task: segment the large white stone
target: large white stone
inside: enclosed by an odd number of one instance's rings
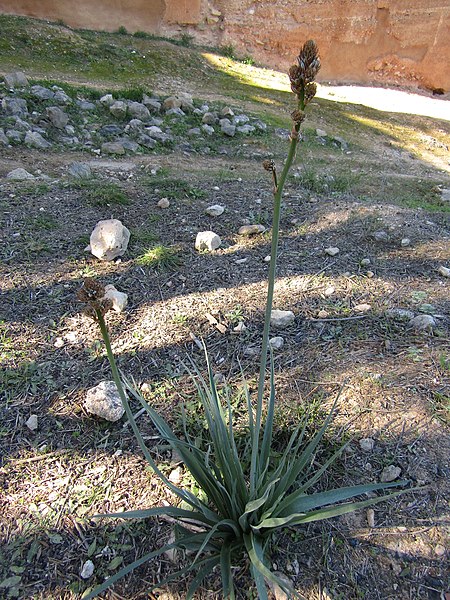
[[[111,261],[115,258],[124,254],[127,248],[130,237],[130,232],[119,220],[115,219],[98,221],[90,237],[90,244],[87,248],[92,254],[101,260]]]
[[[112,307],[115,311],[120,313],[124,311],[125,307],[127,306],[128,298],[127,294],[124,293],[117,290],[114,285],[110,284],[105,286],[105,293],[104,298],[108,299],[112,301]]]
[[[116,385],[113,381],[102,381],[96,386],[88,390],[84,404],[87,411],[109,421],[114,422],[120,419],[123,415],[125,411]]]
[[[9,179],[22,181],[20,180],[30,180],[35,179],[34,175],[33,175],[27,171],[23,168],[16,168],[8,173],[6,176]]]
[[[221,243],[221,239],[218,235],[211,231],[204,231],[198,233],[196,237],[195,246],[196,250],[201,251],[207,250],[211,251],[215,250],[220,247]]]
[[[286,327],[292,324],[295,319],[295,314],[291,311],[284,311],[275,309],[271,311],[271,318],[270,323],[272,327],[279,328]]]

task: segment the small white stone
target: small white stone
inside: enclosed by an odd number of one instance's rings
[[[369,258],[365,258],[361,260],[360,263],[361,266],[369,266],[371,264],[371,260]]]
[[[246,236],[250,236],[258,234],[263,233],[267,230],[266,229],[262,224],[254,224],[250,225],[245,225],[239,228],[238,233],[240,235]]]
[[[27,426],[30,431],[36,431],[38,427],[38,419],[37,415],[33,414],[32,414],[27,420],[25,424]]]
[[[373,509],[368,509],[367,512],[367,519],[368,525],[370,528],[374,528],[375,526],[375,514]]]
[[[402,247],[406,247],[410,245],[411,241],[409,238],[403,238],[401,241],[401,245]]]
[[[198,232],[196,237],[195,246],[196,250],[201,251],[208,250],[206,251],[211,251],[215,250],[220,247],[221,243],[221,239],[218,235],[211,231],[204,231],[202,232]]]
[[[83,565],[83,566],[80,572],[80,576],[81,578],[86,580],[90,578],[93,575],[94,571],[94,565],[92,561],[91,560],[87,560]]]
[[[53,345],[54,345],[55,348],[60,348],[64,346],[64,342],[63,338],[59,337],[57,337]]]
[[[89,251],[95,256],[101,260],[111,261],[115,258],[124,254],[127,248],[130,236],[129,230],[117,219],[101,220],[96,225],[90,237]]]
[[[104,298],[108,299],[112,301],[112,309],[119,313],[123,312],[126,306],[127,306],[128,298],[127,294],[120,292],[116,289],[114,285],[109,284],[105,286],[105,293]]]
[[[324,250],[325,254],[326,254],[332,257],[336,256],[340,251],[339,248],[335,247],[329,247]]]
[[[370,304],[366,304],[362,303],[364,304],[359,304],[354,307],[354,311],[356,312],[365,313],[371,310],[371,308],[372,308]]]
[[[275,309],[271,311],[271,316],[270,323],[272,327],[279,328],[286,327],[293,323],[295,319],[295,314],[291,311],[284,311]]]
[[[437,544],[434,549],[434,551],[435,555],[440,557],[445,555],[446,551],[446,550],[445,546],[441,544]]]
[[[436,322],[434,318],[430,315],[425,314],[421,314],[413,318],[409,321],[409,326],[416,331],[430,331],[436,327]]]
[[[205,209],[206,214],[216,217],[222,215],[225,209],[223,206],[219,205],[211,205]]]
[[[389,465],[384,468],[382,472],[380,477],[380,481],[383,483],[391,482],[395,480],[400,476],[401,472],[401,468],[394,465]]]
[[[449,278],[450,276],[450,268],[444,267],[446,266],[441,265],[438,269],[439,274],[443,276],[444,277]]]
[[[172,470],[168,477],[169,481],[175,485],[179,485],[181,483],[183,471],[181,466]]]
[[[359,441],[359,445],[362,450],[366,452],[369,452],[373,450],[375,443],[374,439],[370,438],[364,438]]]
[[[241,333],[247,330],[247,328],[243,322],[239,322],[233,329],[234,332],[237,333]]]
[[[329,286],[331,287],[326,288],[324,292],[324,294],[327,298],[328,297],[332,296],[335,292],[335,288],[333,286]]]
[[[319,137],[327,137],[327,132],[321,129],[317,128],[316,131],[316,135]]]
[[[273,350],[279,350],[283,347],[284,343],[284,338],[280,336],[276,336],[269,339],[269,343]]]
[[[323,309],[322,309],[318,311],[317,316],[320,319],[325,319],[329,317],[329,312]]]
[[[264,262],[269,263],[271,261],[271,257],[272,256],[268,255],[264,258]]]
[[[159,200],[157,204],[159,208],[164,209],[170,207],[170,201],[167,199],[169,198],[163,198]]]

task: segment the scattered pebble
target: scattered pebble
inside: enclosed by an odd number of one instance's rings
[[[332,257],[336,256],[340,251],[339,248],[335,247],[329,247],[324,250],[325,254],[326,254]]]
[[[179,466],[171,471],[168,478],[170,482],[174,484],[174,485],[178,485],[181,483],[182,479],[183,471],[181,466]]]
[[[162,209],[165,209],[170,207],[170,201],[167,199],[169,198],[163,198],[158,201],[157,206]]]
[[[335,292],[335,288],[333,286],[329,286],[331,287],[326,288],[324,292],[324,294],[327,298],[328,297],[332,296]]]
[[[80,572],[80,576],[81,578],[86,580],[90,578],[93,575],[94,571],[94,565],[92,561],[91,560],[87,560],[83,565],[81,570]]]
[[[411,319],[407,325],[416,331],[429,331],[433,330],[436,326],[436,322],[433,316],[426,314],[421,314]]]
[[[407,247],[411,244],[411,240],[408,238],[403,238],[401,241],[401,246],[403,247]]]
[[[445,546],[441,544],[437,544],[434,549],[434,551],[435,555],[441,557],[445,555],[446,551],[446,550]]]
[[[387,232],[382,230],[378,230],[380,231],[375,231],[372,235],[372,237],[375,241],[380,242],[388,242],[389,240],[389,236]]]
[[[238,233],[240,235],[246,236],[250,236],[258,234],[263,233],[267,230],[266,229],[262,224],[255,224],[251,225],[245,225],[239,228]]]
[[[197,233],[195,244],[195,249],[199,251],[211,251],[215,250],[219,248],[221,244],[221,239],[218,235],[211,231],[204,231]]]
[[[382,472],[380,477],[380,481],[383,483],[391,482],[395,480],[400,476],[401,472],[401,468],[394,465],[389,465],[384,468]]]
[[[271,318],[270,323],[272,327],[279,328],[286,327],[292,324],[295,319],[295,314],[291,311],[284,311],[275,309],[271,311]]]
[[[112,309],[119,313],[122,313],[126,307],[128,302],[128,297],[126,293],[121,292],[116,289],[114,285],[109,284],[105,286],[105,293],[104,297],[112,301]]]
[[[271,257],[272,256],[268,255],[264,258],[264,262],[269,263],[271,261]]]
[[[35,179],[34,175],[33,175],[27,171],[23,168],[16,168],[8,173],[6,176],[7,179],[18,180],[18,181],[27,180],[31,180]]]
[[[84,406],[87,411],[104,419],[113,422],[118,421],[123,415],[125,411],[123,407],[117,386],[113,381],[102,381],[96,386],[88,390],[85,398]]]
[[[223,206],[216,204],[217,205],[212,205],[206,208],[205,211],[208,215],[216,217],[222,215],[225,209]]]
[[[374,448],[375,442],[373,438],[364,438],[359,441],[359,445],[362,450],[366,452],[371,452]]]
[[[372,306],[369,304],[363,303],[355,306],[354,307],[354,311],[357,312],[361,313],[365,313],[371,310]]]
[[[367,518],[368,526],[371,528],[375,528],[375,514],[373,509],[368,509],[367,512]]]
[[[269,339],[269,343],[273,350],[280,350],[284,345],[284,338],[280,336],[276,336]]]
[[[37,430],[38,428],[38,419],[37,415],[33,414],[32,414],[27,420],[25,424],[29,430],[33,432]]]
[[[329,317],[329,312],[323,309],[322,309],[318,311],[317,316],[320,319],[325,319]]]
[[[369,258],[365,258],[361,260],[360,263],[361,266],[369,266],[371,264],[371,260]]]
[[[444,266],[441,265],[438,269],[439,274],[443,276],[444,277],[449,278],[450,276],[450,268],[448,268]]]
[[[233,328],[233,332],[237,333],[241,333],[247,330],[247,328],[243,322],[241,321]]]

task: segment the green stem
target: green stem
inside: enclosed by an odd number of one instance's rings
[[[275,191],[270,264],[269,269],[267,298],[266,303],[259,376],[258,385],[256,414],[250,477],[250,487],[253,492],[258,475],[256,467],[262,416],[264,390],[270,327],[276,272],[276,267],[278,248],[282,196],[285,183],[296,153],[298,142],[298,135],[300,128],[300,123],[296,123],[294,127],[295,135],[292,137],[287,157]],[[304,91],[300,96],[298,105],[301,110],[305,108]]]

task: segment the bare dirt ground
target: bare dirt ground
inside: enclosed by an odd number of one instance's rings
[[[91,520],[93,514],[152,506],[172,499],[145,465],[129,427],[123,421],[113,424],[91,417],[83,407],[86,389],[111,376],[99,334],[74,297],[84,278],[92,276],[129,294],[129,306],[123,314],[107,317],[120,368],[134,377],[150,402],[181,430],[181,403],[187,405],[191,428],[204,428],[192,385],[180,365],[187,355],[204,364],[196,340],[205,339],[215,370],[231,386],[239,390],[242,369],[251,386],[256,380],[265,299],[272,201],[271,184],[259,161],[276,143],[275,159],[284,153],[283,142],[273,136],[235,149],[226,157],[177,153],[105,159],[75,153],[6,149],[0,160],[1,246],[1,456],[1,509],[0,597],[78,599],[86,588],[168,539],[171,524],[158,520],[136,524]],[[323,485],[378,481],[384,467],[395,464],[417,489],[376,507],[373,518],[365,512],[287,532],[274,549],[276,568],[289,576],[306,599],[437,599],[450,597],[448,528],[449,522],[449,281],[438,272],[439,265],[450,266],[448,213],[439,204],[433,209],[397,204],[397,191],[407,180],[449,183],[442,171],[442,147],[428,147],[436,162],[414,158],[398,145],[362,136],[359,150],[366,174],[343,190],[330,180],[319,187],[301,177],[289,179],[282,220],[282,236],[274,307],[295,312],[295,324],[280,332],[285,346],[275,354],[280,445],[299,418],[312,410],[312,428],[324,419],[341,384],[346,384],[319,463],[335,445],[348,440],[350,445]],[[110,598],[184,598],[187,580],[148,596],[146,588],[175,568],[169,557],[144,566],[104,596]],[[107,264],[82,251],[97,220],[115,217],[131,229],[130,247],[122,259]],[[75,159],[89,162],[97,178],[117,184],[129,199],[128,204],[97,205],[67,179],[66,167]],[[180,264],[160,271],[137,260],[155,243],[176,249]],[[167,474],[178,465],[143,415],[138,421],[147,440]],[[422,332],[389,313],[390,308],[435,315],[436,327]],[[196,231],[212,229],[222,237],[223,245],[212,254],[199,254],[193,249]],[[346,158],[334,149],[305,146],[301,162],[313,165],[319,153],[327,168]],[[17,166],[48,175],[50,180],[21,183],[7,181],[3,176]],[[250,238],[237,235],[240,225],[257,222],[266,225],[269,232]],[[235,566],[242,585],[239,598],[254,598],[248,587],[248,564]],[[86,583],[80,576],[81,567],[89,557],[95,563],[94,577]],[[201,598],[220,598],[217,581],[206,582]],[[226,206],[222,217],[208,217],[204,209],[213,203]],[[375,448],[364,452],[358,441],[372,437]],[[30,415],[37,415],[38,428],[33,432],[25,425]],[[169,208],[157,208],[161,196],[170,198]],[[336,257],[324,253],[328,247],[340,248]],[[378,230],[388,234],[381,242],[373,237]],[[242,321],[247,328],[239,334],[233,329]],[[194,485],[183,472],[185,486]]]

